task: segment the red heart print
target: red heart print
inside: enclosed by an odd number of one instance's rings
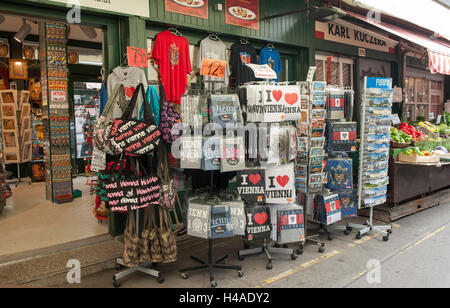
[[[133,95],[135,91],[135,87],[125,87],[125,93],[126,97],[131,98]]]
[[[289,95],[289,93],[285,95],[285,99],[288,104],[292,106],[293,105],[297,103],[299,98],[297,93],[290,93]]]
[[[261,213],[258,213],[254,215],[254,219],[255,221],[258,225],[262,225],[266,223],[268,219],[268,214],[265,212]]]
[[[283,95],[282,91],[280,90],[275,90],[271,92],[273,93],[272,94],[275,100],[278,102],[280,101]]]
[[[255,185],[260,182],[261,178],[261,175],[259,174],[251,174],[249,177],[250,182],[254,184],[252,185]]]
[[[288,184],[289,180],[289,176],[285,175],[287,176],[278,176],[277,179],[276,179],[280,186],[284,187]]]

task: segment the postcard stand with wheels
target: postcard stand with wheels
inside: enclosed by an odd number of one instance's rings
[[[392,226],[375,226],[373,223],[373,207],[385,202],[387,196],[383,195],[371,195],[372,188],[366,188],[367,184],[377,185],[377,190],[388,184],[387,170],[385,170],[386,178],[371,180],[367,180],[364,175],[364,171],[369,170],[367,164],[384,164],[388,166],[389,155],[385,153],[386,159],[382,159],[374,160],[373,157],[382,156],[379,152],[374,153],[370,149],[383,146],[389,151],[389,133],[386,133],[390,128],[391,120],[390,120],[392,104],[392,80],[387,78],[373,78],[365,77],[363,98],[361,108],[361,136],[358,193],[358,208],[366,207],[370,207],[369,219],[364,225],[354,224],[348,224],[349,229],[357,229],[356,238],[359,240],[365,235],[373,233],[381,235],[386,243],[392,233]],[[380,132],[383,127],[386,127],[386,132]],[[380,115],[380,110],[385,112]],[[378,113],[373,113],[374,109]],[[380,122],[383,118],[385,122]]]
[[[161,272],[155,269],[154,268],[158,264],[152,264],[150,262],[142,263],[137,266],[133,267],[129,267],[129,268],[123,271],[113,275],[113,286],[118,289],[121,285],[120,280],[136,272],[140,272],[157,278],[158,283],[164,283],[164,279],[162,276]],[[140,234],[140,211],[139,209],[135,211],[135,229],[136,234]],[[118,258],[115,260],[116,266],[116,270],[120,270],[125,267],[128,267],[124,262],[122,258]],[[137,170],[139,170],[139,162],[137,162]],[[151,264],[153,268],[149,268]]]

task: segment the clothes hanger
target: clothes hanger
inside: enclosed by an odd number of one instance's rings
[[[243,38],[241,38],[240,41],[240,43],[245,45],[249,44],[249,41],[247,39]]]
[[[208,38],[210,38],[212,40],[216,41],[220,41],[220,39],[216,33],[212,33],[210,34],[209,34]]]
[[[184,35],[177,29],[173,27],[170,27],[169,30],[173,35],[182,36]]]
[[[124,67],[128,67],[128,56],[126,52],[125,52],[121,62],[121,65],[119,66],[126,68]]]

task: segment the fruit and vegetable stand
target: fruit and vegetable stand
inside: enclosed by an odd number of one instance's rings
[[[397,128],[391,128],[391,146],[389,168],[390,183],[388,187],[388,204],[375,208],[374,217],[380,221],[391,222],[406,216],[431,207],[450,202],[450,157],[449,153],[450,147],[450,128],[446,124],[434,125],[428,122],[420,122],[413,126],[403,123]]]

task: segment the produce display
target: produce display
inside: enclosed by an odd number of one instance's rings
[[[409,144],[413,141],[412,136],[402,131],[401,131],[394,127],[391,127],[390,132],[391,132],[390,135],[391,140],[398,143]]]
[[[402,150],[401,154],[402,153],[409,156],[416,156],[414,155],[423,156],[432,156],[432,152],[431,154],[430,152],[425,150],[426,151],[421,151],[419,147],[412,147]]]
[[[425,134],[420,131],[419,131],[413,126],[406,123],[401,123],[399,127],[399,130],[404,133],[412,137],[412,141],[420,141],[425,140],[426,136]]]

